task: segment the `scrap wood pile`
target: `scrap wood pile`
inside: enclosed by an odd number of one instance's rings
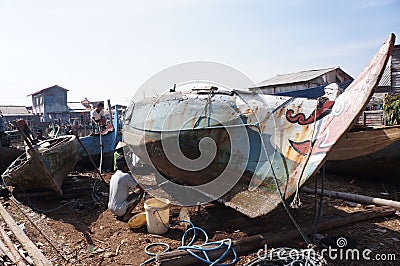
[[[2,240],[0,240],[0,250],[2,258],[4,264],[23,266],[24,265],[53,265],[43,254],[39,249],[26,235],[22,228],[15,221],[0,202],[0,214],[3,222],[0,226],[0,232]],[[4,260],[4,256],[7,257],[8,260]],[[7,232],[11,232],[11,237]]]

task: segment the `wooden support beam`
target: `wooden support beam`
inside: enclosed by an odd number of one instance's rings
[[[251,251],[262,248],[267,244],[272,247],[273,246],[300,237],[299,231],[295,230],[275,233],[269,232],[248,237],[235,241],[233,246],[238,254],[242,254]],[[360,212],[342,217],[338,217],[322,220],[318,227],[319,232],[329,230],[343,226],[376,218],[387,217],[395,214],[395,210],[381,209],[378,211],[372,211]],[[176,250],[157,255],[156,260],[159,263],[163,266],[175,266],[192,265],[200,262],[199,260],[192,256],[185,250]],[[216,259],[226,250],[216,250],[208,253],[209,259]],[[311,234],[314,228],[312,225],[303,230],[307,234]],[[193,252],[197,253],[202,254],[198,250]]]
[[[389,200],[381,198],[371,197],[363,195],[341,192],[326,190],[324,190],[323,195],[326,196],[332,197],[363,204],[370,205],[385,206],[393,208],[397,210],[400,210],[400,202],[398,201]],[[313,194],[315,193],[314,189],[306,187],[303,187],[301,191],[305,192],[306,193]],[[317,189],[317,194],[321,195],[321,189]]]
[[[52,264],[43,254],[36,246],[27,236],[14,220],[7,211],[1,203],[0,204],[0,214],[5,222],[13,233],[17,239],[28,253],[31,258],[32,258],[36,265],[50,266]]]

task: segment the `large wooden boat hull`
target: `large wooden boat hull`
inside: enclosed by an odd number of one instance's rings
[[[1,147],[0,145],[0,173],[3,173],[13,161],[19,157],[23,152],[23,151],[18,149],[7,147]]]
[[[123,137],[129,149],[145,163],[150,164],[170,182],[188,185],[201,192],[201,186],[210,182],[215,182],[215,196],[219,193],[218,188],[223,184],[218,182],[224,171],[228,171],[227,177],[240,175],[240,179],[230,189],[227,193],[219,197],[220,201],[250,217],[264,215],[274,209],[282,200],[281,194],[286,199],[293,195],[298,188],[321,167],[328,153],[337,141],[351,126],[368,102],[382,74],[394,43],[393,34],[381,48],[369,64],[347,90],[337,98],[335,102],[310,99],[267,95],[247,91],[211,92],[204,93],[196,92],[173,92],[167,93],[156,99],[148,98],[134,104],[128,110],[124,128]],[[188,169],[183,165],[176,166],[175,156],[188,158],[187,164],[203,155],[200,151],[204,139],[212,140],[216,147],[213,159],[207,166],[201,169]],[[168,145],[177,145],[174,153],[165,149]],[[203,151],[205,155],[210,148],[203,147]],[[208,197],[213,198],[212,192],[207,191]],[[141,176],[136,177],[141,184]],[[171,196],[175,191],[169,191]]]
[[[63,136],[56,138],[39,142],[39,143],[33,147],[38,149],[39,156],[51,177],[53,181],[50,182],[47,174],[38,161],[36,156],[28,155],[24,153],[15,160],[2,175],[2,176],[7,184],[27,190],[51,189],[58,192],[61,191],[61,186],[64,179],[73,169],[79,158],[78,149],[78,143],[75,136],[69,135],[71,136]],[[32,154],[32,150],[28,150],[28,154]]]
[[[332,151],[328,156],[328,161],[339,161],[351,159],[368,155],[379,151],[399,141],[400,141],[400,126],[384,126],[382,127],[377,127],[366,130],[360,131],[348,132],[340,139],[335,147]]]
[[[358,177],[388,178],[398,177],[400,170],[400,126],[391,126],[389,127],[380,127],[365,131],[351,132],[346,133],[338,142],[337,145],[328,156],[328,160],[326,163],[327,171],[334,173]]]

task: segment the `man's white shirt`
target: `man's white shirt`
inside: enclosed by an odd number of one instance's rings
[[[102,110],[98,113],[96,109],[93,109],[91,112],[91,118],[94,118],[96,120],[100,120],[103,116],[104,118],[104,110]]]

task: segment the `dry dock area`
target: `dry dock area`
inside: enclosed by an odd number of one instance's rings
[[[148,234],[146,228],[130,229],[126,223],[116,220],[107,208],[108,185],[94,179],[95,173],[78,173],[68,176],[63,185],[65,193],[61,198],[50,195],[45,199],[36,195],[14,190],[16,197],[23,205],[4,199],[3,204],[17,223],[25,226],[27,235],[54,265],[138,265],[150,257],[143,250],[147,244],[158,242],[164,242],[170,245],[172,250],[179,246],[184,229],[182,225],[173,227],[163,236]],[[341,237],[346,239],[348,248],[367,249],[373,250],[371,254],[395,254],[397,261],[350,261],[336,260],[329,265],[356,265],[361,262],[365,265],[397,265],[400,257],[400,214],[397,212],[389,217],[376,218],[317,233],[317,244],[319,248],[331,246],[335,247],[337,239]],[[281,206],[267,216],[254,219],[247,218],[231,209],[213,202],[197,210],[189,208],[192,223],[206,230],[211,240],[220,240],[228,237],[237,241],[260,233],[282,233],[294,231],[294,226]],[[340,176],[328,175],[325,179],[325,189],[359,194],[395,200],[399,200],[400,195],[399,185],[394,179],[377,181],[360,178],[349,178]],[[322,218],[344,217],[350,213],[370,211],[382,212],[386,209],[370,205],[368,206],[338,199],[324,197]],[[310,194],[301,193],[302,207],[290,210],[303,229],[313,223],[315,210],[315,196]],[[275,244],[271,247],[304,247],[304,241],[298,237]],[[238,265],[244,265],[256,256],[257,249],[239,255]],[[177,219],[181,207],[171,206],[172,222]],[[136,207],[135,212],[143,212],[143,203]],[[313,187],[315,181],[310,179],[306,185]],[[93,184],[96,191],[93,197]]]

